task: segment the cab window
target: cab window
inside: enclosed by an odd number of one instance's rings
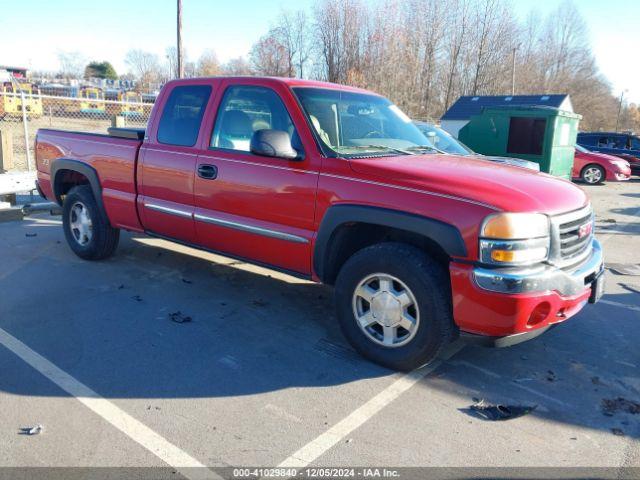
[[[288,133],[294,145],[299,142],[296,131],[290,116],[284,104],[276,92],[266,87],[250,86],[234,86],[227,89],[219,107],[211,139],[210,147],[224,149],[249,152],[251,139],[255,131],[266,129],[272,129],[284,131]]]
[[[178,86],[172,90],[166,103],[159,123],[157,137],[159,143],[182,146],[194,146],[196,142],[200,128],[201,122],[211,91],[211,87],[207,85],[193,85],[189,86]]]

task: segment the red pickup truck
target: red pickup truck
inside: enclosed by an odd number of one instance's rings
[[[170,81],[159,94],[146,130],[111,129],[108,135],[39,129],[36,141],[38,184],[44,196],[63,205],[63,228],[71,249],[83,259],[98,260],[114,254],[121,229],[148,234],[223,254],[335,286],[337,320],[350,343],[367,358],[391,368],[409,370],[433,359],[443,346],[458,336],[485,344],[505,346],[537,336],[578,312],[588,302],[595,302],[603,292],[603,252],[593,233],[593,211],[584,191],[566,181],[518,167],[496,164],[487,160],[439,153],[401,110],[387,99],[367,91],[338,85],[294,79],[228,77]]]

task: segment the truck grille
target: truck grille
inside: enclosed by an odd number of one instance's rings
[[[592,208],[589,206],[580,210],[557,216],[552,218],[552,262],[564,268],[569,268],[578,264],[590,254],[594,228]]]

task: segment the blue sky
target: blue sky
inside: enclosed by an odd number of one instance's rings
[[[164,55],[165,48],[175,42],[175,0],[110,0],[106,3],[87,0],[0,0],[0,31],[2,35],[0,46],[0,63],[47,70],[58,69],[57,52],[78,50],[89,59],[110,60],[119,72],[125,72],[124,55],[130,48],[140,48]],[[265,32],[280,10],[310,9],[314,0],[183,0],[184,45],[190,58],[196,59],[204,49],[214,49],[222,61],[246,54],[257,37]],[[588,24],[592,44],[599,68],[612,81],[616,94],[628,88],[627,98],[640,104],[640,0],[573,0]],[[521,18],[534,8],[544,14],[556,8],[563,0],[511,0]]]

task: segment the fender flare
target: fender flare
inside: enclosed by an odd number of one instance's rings
[[[329,257],[335,233],[340,226],[351,223],[363,223],[394,228],[418,234],[430,239],[440,245],[450,257],[467,257],[467,250],[463,238],[457,227],[442,221],[423,216],[385,208],[359,205],[339,204],[328,208],[320,224],[314,247],[313,265],[315,273],[324,281],[327,274]]]
[[[87,164],[77,160],[64,158],[60,158],[51,162],[50,176],[52,184],[52,189],[57,203],[62,206],[61,194],[59,190],[61,186],[58,177],[58,172],[62,170],[68,170],[76,172],[85,176],[88,180],[94,196],[99,207],[104,211],[103,199],[102,194],[102,189],[97,172],[94,168]]]

